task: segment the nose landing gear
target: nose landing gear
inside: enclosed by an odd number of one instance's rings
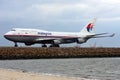
[[[17,43],[16,41],[14,47],[18,47]]]

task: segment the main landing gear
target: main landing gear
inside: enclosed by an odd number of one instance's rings
[[[42,43],[42,47],[47,47],[47,45],[43,44]]]
[[[59,44],[51,44],[50,47],[60,47]]]

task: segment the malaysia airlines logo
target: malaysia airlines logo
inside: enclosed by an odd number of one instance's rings
[[[87,30],[88,32],[92,31],[93,27],[93,25],[94,24],[90,23],[87,25]]]

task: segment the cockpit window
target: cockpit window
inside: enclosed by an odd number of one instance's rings
[[[10,30],[13,31],[17,31],[14,29]]]

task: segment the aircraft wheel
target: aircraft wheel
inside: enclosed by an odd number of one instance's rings
[[[60,47],[59,44],[55,44],[54,46],[56,47]]]
[[[47,45],[43,44],[42,47],[47,47]]]
[[[59,44],[51,44],[50,47],[60,47]]]
[[[15,41],[15,43],[14,47],[18,47],[17,43]]]
[[[53,47],[53,44],[51,44],[50,47]]]

